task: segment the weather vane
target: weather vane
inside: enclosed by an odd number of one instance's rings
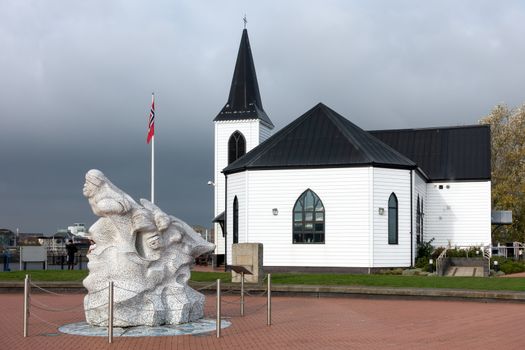
[[[244,25],[244,29],[246,29],[247,22],[246,13],[243,18]]]

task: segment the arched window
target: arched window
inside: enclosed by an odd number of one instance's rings
[[[298,198],[294,206],[293,213],[293,243],[325,243],[325,210],[322,202],[318,196],[312,191],[308,189]]]
[[[416,220],[416,241],[418,244],[421,243],[421,219],[420,200],[419,195],[418,193],[417,200]]]
[[[389,197],[388,204],[388,244],[398,244],[398,201],[396,196],[393,192]]]
[[[233,244],[239,243],[238,242],[239,235],[238,228],[238,201],[237,196],[235,196],[233,204]]]
[[[246,142],[243,134],[236,130],[230,137],[228,143],[228,164],[233,162],[242,156],[246,153]]]
[[[424,237],[424,231],[423,233],[424,223],[424,213],[423,202],[423,198],[421,201],[421,208],[420,225],[420,229],[421,241],[423,241]]]

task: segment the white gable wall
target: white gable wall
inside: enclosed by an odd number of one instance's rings
[[[264,266],[368,267],[370,255],[369,244],[370,233],[369,218],[370,196],[369,189],[371,168],[330,168],[324,169],[273,170],[246,171],[228,176],[228,206],[227,215],[228,249],[227,260],[231,263],[232,212],[233,199],[236,194],[239,200],[239,242],[264,243]],[[292,244],[293,208],[297,199],[307,189],[314,191],[321,199],[325,208],[325,244]],[[271,213],[275,207],[278,211],[278,216]],[[247,206],[249,215],[244,211]]]
[[[410,170],[377,168],[373,168],[373,199],[374,203],[372,212],[373,218],[373,267],[405,267],[411,265],[410,257],[411,251],[411,228],[410,205]],[[398,201],[398,244],[388,244],[388,201],[391,193],[395,193]],[[384,215],[379,215],[379,208],[384,208]]]
[[[265,126],[261,127],[259,120],[242,120],[240,121],[221,121],[215,122],[215,134],[214,181],[215,185],[214,202],[214,214],[215,216],[224,211],[224,206],[225,180],[224,176],[221,172],[228,164],[228,141],[231,135],[237,130],[243,134],[246,140],[246,152],[252,149],[260,143],[260,129],[267,129]],[[215,254],[224,254],[224,240],[220,226],[216,223],[215,228],[215,243],[216,245]]]
[[[261,143],[263,142],[271,136],[273,132],[273,130],[261,123],[260,124],[259,143]]]
[[[427,184],[427,199],[424,206],[425,215],[424,219],[425,223],[425,241],[435,238],[432,244],[436,247],[452,245],[457,246],[488,245],[491,241],[491,181],[467,181],[461,182],[435,182]],[[440,184],[443,188],[439,188]]]

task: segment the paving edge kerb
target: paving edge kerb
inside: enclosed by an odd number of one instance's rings
[[[397,298],[459,299],[483,300],[492,301],[525,302],[525,292],[517,291],[497,291],[475,290],[431,288],[405,288],[383,287],[357,286],[302,285],[288,285],[272,284],[272,293],[276,293],[280,295],[296,295],[321,297],[322,296],[343,297],[362,296]],[[43,282],[33,282],[43,288],[55,291],[74,292],[87,292],[81,282]],[[24,284],[22,281],[0,281],[0,293],[12,293],[22,292]],[[191,282],[190,286],[203,292],[215,292],[215,285],[208,282]],[[256,292],[263,292],[267,286],[259,285],[245,284],[245,290],[251,293]],[[235,283],[221,283],[221,290],[240,290],[240,285]]]

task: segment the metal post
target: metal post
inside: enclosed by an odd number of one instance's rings
[[[271,324],[271,274],[268,274],[268,278],[267,295],[267,325],[270,326]]]
[[[113,312],[114,290],[113,281],[109,281],[109,290],[108,311],[108,343],[112,343],[113,341]]]
[[[29,304],[30,290],[30,279],[29,275],[26,274],[26,275],[24,283],[24,314],[23,319],[24,323],[23,328],[23,335],[24,337],[28,337],[28,327],[29,315],[30,309],[29,311],[30,302]]]
[[[244,272],[241,272],[241,288],[240,305],[240,315],[243,316],[244,316]]]
[[[216,314],[216,337],[220,339],[221,329],[221,283],[220,279],[217,279],[217,296],[216,305],[217,303],[216,309],[217,307]]]

